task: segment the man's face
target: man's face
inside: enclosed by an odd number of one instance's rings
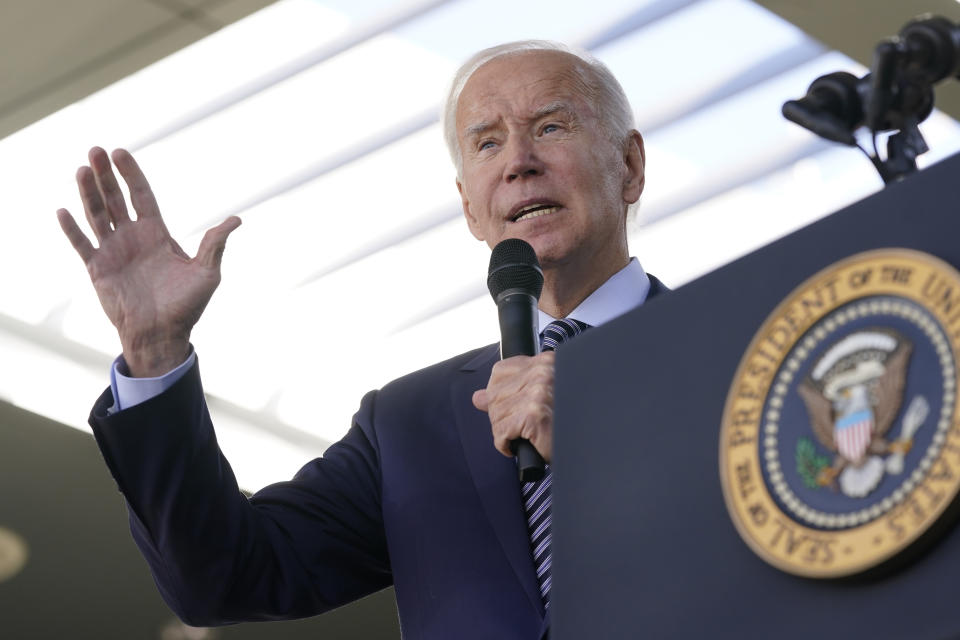
[[[461,93],[455,114],[463,169],[458,185],[468,225],[474,236],[493,247],[505,238],[522,238],[532,245],[545,269],[575,261],[605,261],[614,253],[622,263],[626,258],[625,206],[638,199],[643,187],[643,142],[636,133],[629,144],[615,144],[603,131],[579,69],[580,62],[575,56],[559,51],[529,51],[493,59],[475,71]]]

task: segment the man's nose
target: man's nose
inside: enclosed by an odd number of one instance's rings
[[[507,154],[507,160],[504,170],[504,179],[508,182],[512,182],[520,178],[541,175],[544,168],[543,164],[536,152],[534,144],[529,138],[521,137],[515,137],[508,143]]]

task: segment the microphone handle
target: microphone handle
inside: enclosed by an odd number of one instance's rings
[[[537,298],[522,289],[508,289],[497,297],[498,312],[501,336],[501,359],[519,355],[533,356],[539,353]],[[533,445],[527,439],[519,438],[511,441],[511,450],[516,456],[520,482],[533,482],[541,479],[545,473],[545,462]]]

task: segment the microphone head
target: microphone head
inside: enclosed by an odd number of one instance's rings
[[[505,291],[519,289],[539,300],[543,285],[543,273],[536,255],[531,245],[522,239],[512,238],[501,241],[495,246],[491,255],[488,273],[487,284],[494,301],[499,302],[500,295]]]

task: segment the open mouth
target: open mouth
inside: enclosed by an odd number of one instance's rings
[[[541,203],[525,206],[518,210],[514,215],[512,219],[513,223],[554,213],[559,210],[559,206],[550,204]]]

